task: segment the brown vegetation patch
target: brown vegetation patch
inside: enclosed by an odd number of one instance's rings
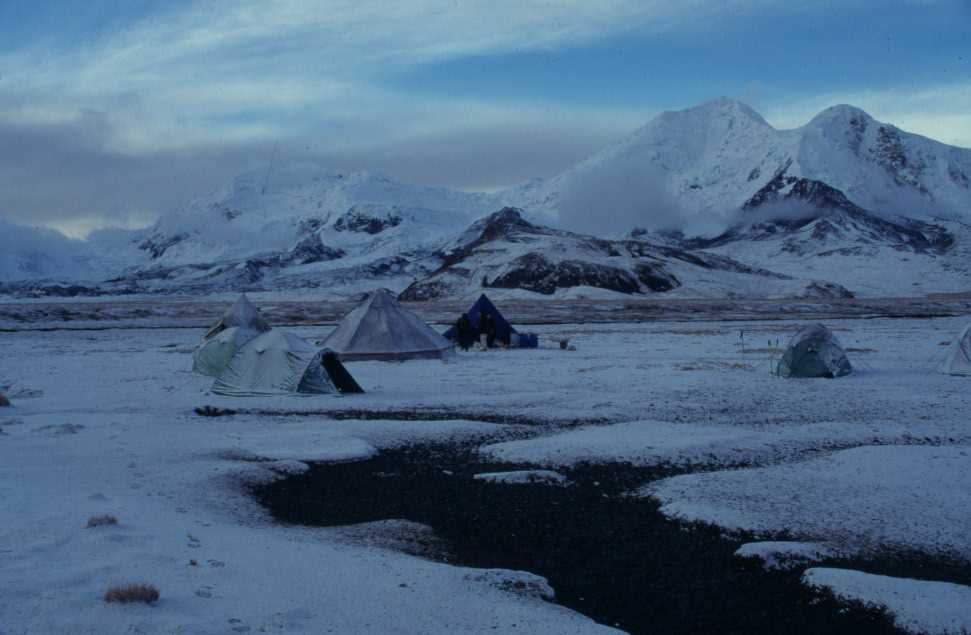
[[[102,526],[117,525],[118,521],[116,517],[108,514],[103,514],[90,517],[87,522],[86,528],[90,528]]]
[[[105,593],[104,598],[105,602],[129,603],[140,602],[148,604],[156,602],[160,596],[158,589],[152,585],[137,583],[109,588]]]
[[[754,368],[749,364],[741,362],[713,361],[711,362],[700,362],[677,364],[674,366],[676,370],[685,371],[699,371],[723,369],[744,370],[748,370]]]

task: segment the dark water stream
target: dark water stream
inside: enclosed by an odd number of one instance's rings
[[[384,452],[369,461],[315,466],[307,473],[254,489],[254,494],[280,521],[297,524],[332,526],[399,518],[429,525],[448,545],[447,561],[464,566],[524,570],[546,577],[556,592],[556,601],[602,623],[637,633],[895,633],[891,619],[880,611],[847,605],[805,588],[799,581],[800,572],[765,572],[755,563],[742,561],[732,555],[742,541],[728,539],[711,527],[685,527],[662,517],[654,501],[622,495],[659,474],[627,466],[585,466],[566,472],[574,484],[565,488],[538,484],[511,485],[473,480],[474,473],[510,467],[478,464],[471,450],[440,447],[416,447]]]

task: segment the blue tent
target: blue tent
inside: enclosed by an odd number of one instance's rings
[[[496,339],[500,341],[504,341],[508,342],[511,334],[517,332],[515,328],[506,320],[492,302],[483,294],[479,298],[470,308],[466,313],[474,330],[478,328],[479,317],[482,312],[488,313],[492,317],[496,332]],[[443,334],[447,338],[455,340],[456,335],[456,328],[453,326]]]

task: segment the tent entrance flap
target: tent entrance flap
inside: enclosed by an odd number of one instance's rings
[[[339,360],[336,354],[331,351],[325,351],[321,358],[321,363],[331,381],[340,393],[345,394],[357,394],[364,393],[364,391]]]

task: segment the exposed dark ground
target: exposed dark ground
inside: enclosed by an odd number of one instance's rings
[[[624,492],[671,472],[620,465],[587,465],[563,472],[575,483],[568,487],[490,483],[471,479],[475,473],[524,467],[478,463],[472,447],[416,446],[384,452],[369,461],[316,465],[307,473],[253,489],[254,495],[283,523],[333,526],[401,518],[430,526],[448,545],[447,554],[430,554],[458,565],[523,570],[545,576],[556,591],[558,602],[603,623],[636,633],[896,633],[891,617],[869,607],[846,605],[800,584],[801,569],[789,572],[763,571],[757,563],[738,559],[732,554],[748,537],[727,537],[715,528],[701,525],[685,526],[663,518],[652,500],[623,496]],[[833,561],[825,564],[881,573],[969,582],[971,570],[966,564],[939,562],[917,555],[884,554],[865,561]]]
[[[540,324],[632,322],[661,320],[686,321],[760,320],[783,319],[818,320],[841,318],[899,317],[904,318],[949,316],[971,313],[971,293],[910,298],[824,299],[713,299],[641,298],[602,300],[501,300],[503,314],[515,324]],[[0,330],[138,328],[200,328],[209,326],[229,307],[230,300],[156,296],[143,298],[89,299],[73,301],[0,301]],[[268,320],[277,326],[336,324],[355,306],[354,302],[295,300],[266,300],[256,297],[255,301]],[[468,302],[436,301],[405,304],[429,323],[450,324],[468,307]]]

